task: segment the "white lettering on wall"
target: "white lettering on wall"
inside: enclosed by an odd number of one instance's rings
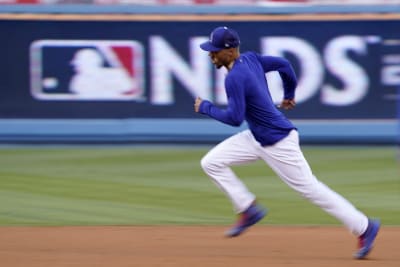
[[[327,84],[323,85],[321,91],[321,102],[325,104],[339,106],[351,105],[360,101],[367,93],[369,85],[369,79],[363,68],[346,56],[349,51],[355,52],[358,54],[366,55],[367,49],[364,38],[355,36],[340,36],[330,41],[327,45],[324,52],[325,62],[327,69],[339,79],[343,84],[343,88],[335,88],[334,86]]]
[[[349,53],[366,57],[368,41],[362,36],[345,35],[328,40],[322,52],[306,40],[297,37],[283,36],[271,36],[261,38],[261,54],[284,57],[289,54],[295,58],[297,64],[298,86],[296,92],[296,102],[302,103],[318,95],[322,104],[336,106],[345,106],[354,104],[362,100],[368,92],[370,82],[368,75],[363,67],[350,57]],[[189,39],[189,59],[187,60],[161,36],[150,36],[149,43],[151,87],[150,100],[152,104],[163,105],[174,105],[174,82],[178,82],[193,98],[197,96],[213,101],[218,104],[227,104],[224,84],[226,69],[215,69],[210,61],[209,54],[199,48],[200,43],[206,41],[208,37],[194,37]],[[282,81],[277,72],[266,73],[272,97],[275,103],[280,103],[283,95]],[[386,67],[382,73],[382,80],[388,84],[398,83],[399,75],[398,65],[394,64]],[[330,74],[339,81],[340,86],[329,84],[326,80],[326,74]]]
[[[381,75],[381,81],[384,85],[395,86],[400,86],[400,55],[394,54],[390,54],[392,55],[387,55],[383,57],[383,61],[384,67],[382,68]]]
[[[151,87],[151,104],[167,105],[174,104],[173,77],[184,86],[193,97],[199,96],[205,99],[211,99],[211,71],[208,54],[199,49],[199,44],[208,39],[204,37],[191,38],[189,42],[190,52],[190,65],[183,59],[174,48],[169,45],[165,39],[160,36],[154,36],[150,37],[150,43]]]

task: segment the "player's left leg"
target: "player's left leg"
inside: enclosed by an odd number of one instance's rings
[[[339,220],[355,235],[359,237],[362,242],[359,250],[356,254],[356,258],[363,258],[369,253],[379,227],[376,221],[369,220],[367,216],[354,207],[350,202],[321,182],[314,176],[309,165],[304,157],[299,145],[299,139],[297,131],[292,131],[288,136],[276,144],[272,146],[265,147],[262,157],[265,162],[271,167],[286,184],[316,205]],[[364,238],[366,233],[370,238]]]
[[[281,179],[293,189],[298,192],[304,197],[312,202],[339,220],[355,234],[360,235],[366,230],[368,222],[368,218],[354,207],[351,203],[324,184],[315,178],[299,146],[297,131],[293,130],[288,136],[279,142],[272,146],[265,147],[262,158],[278,175]]]

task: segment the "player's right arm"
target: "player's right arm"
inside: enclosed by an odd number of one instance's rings
[[[243,83],[230,78],[226,78],[226,88],[228,103],[226,108],[222,109],[216,106],[211,102],[207,100],[203,100],[200,98],[196,98],[194,106],[195,111],[199,113],[204,114],[221,122],[233,126],[240,126],[245,118],[245,98],[244,94]]]
[[[194,105],[194,109],[196,113],[199,113],[200,112],[200,108],[201,104],[203,101],[200,97],[197,97],[195,100]]]

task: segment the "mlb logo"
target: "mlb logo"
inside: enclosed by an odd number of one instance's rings
[[[36,99],[45,100],[100,100],[104,101],[143,100],[145,92],[144,88],[143,49],[140,43],[133,41],[89,40],[39,40],[32,43],[30,49],[31,93]]]

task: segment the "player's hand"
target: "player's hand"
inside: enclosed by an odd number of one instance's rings
[[[294,99],[284,99],[281,103],[279,107],[285,109],[285,110],[289,110],[294,108],[296,104]]]
[[[195,112],[199,112],[200,106],[203,100],[199,97],[198,96],[195,100],[194,105],[194,110]]]

